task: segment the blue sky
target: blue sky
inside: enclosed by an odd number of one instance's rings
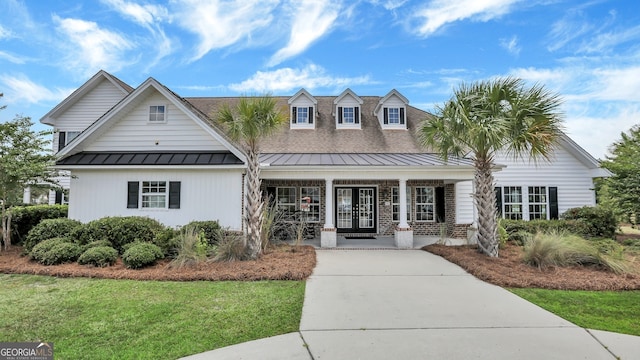
[[[608,147],[634,124],[640,123],[640,3],[636,0],[600,1],[522,0],[440,0],[420,1],[398,0],[284,0],[176,0],[160,1],[136,0],[38,1],[1,0],[0,5],[0,92],[5,93],[0,102],[8,107],[0,113],[0,121],[10,120],[17,114],[29,116],[36,121],[99,70],[106,70],[135,87],[149,77],[155,78],[182,96],[227,96],[263,94],[292,95],[303,86],[314,95],[337,95],[348,87],[360,95],[383,96],[394,87],[407,97],[412,105],[428,111],[448,99],[457,84],[508,75],[543,84],[563,97],[567,133],[596,158],[604,158]]]

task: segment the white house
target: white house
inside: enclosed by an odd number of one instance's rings
[[[336,96],[315,96],[302,89],[290,97],[274,97],[289,121],[263,142],[261,159],[264,191],[283,209],[293,212],[300,211],[321,235],[322,246],[335,246],[337,234],[357,236],[394,235],[399,246],[410,246],[414,235],[438,235],[445,231],[448,236],[464,238],[475,217],[470,193],[474,170],[472,160],[454,157],[446,162],[420,146],[416,133],[419,125],[430,114],[409,105],[408,99],[394,89],[384,96],[359,96],[349,89]],[[183,225],[193,220],[219,220],[221,225],[240,230],[242,226],[244,155],[213,119],[223,105],[235,106],[240,98],[182,98],[151,77],[134,89],[104,71],[101,71],[40,120],[54,127],[54,148],[58,149],[57,167],[71,172],[69,217],[85,222],[105,216],[136,215],[153,217],[170,226]],[[496,175],[501,214],[511,218],[554,218],[570,207],[595,204],[592,178],[604,175],[597,161],[567,137],[563,137],[551,163],[532,164],[500,157]]]

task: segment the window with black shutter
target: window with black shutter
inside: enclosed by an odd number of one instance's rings
[[[169,209],[180,209],[181,187],[181,182],[170,182],[169,185],[169,206],[168,204]]]
[[[128,182],[127,204],[127,208],[138,208],[139,202],[139,182],[135,181]]]

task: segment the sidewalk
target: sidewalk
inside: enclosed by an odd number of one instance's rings
[[[424,251],[408,250],[317,250],[318,264],[307,284],[305,299],[299,333],[293,333],[232,346],[192,356],[186,359],[457,359],[617,359],[637,359],[640,353],[640,337],[582,329],[500,288],[478,280],[457,266]]]

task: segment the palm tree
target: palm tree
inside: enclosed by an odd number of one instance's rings
[[[462,84],[455,90],[452,98],[439,108],[434,118],[425,119],[420,128],[422,146],[433,148],[445,161],[450,156],[470,156],[474,161],[475,172],[474,181],[474,202],[478,211],[478,243],[481,251],[492,257],[498,257],[496,201],[492,171],[496,152],[503,151],[515,158],[544,159],[549,160],[557,140],[562,133],[562,114],[559,109],[562,102],[559,95],[547,91],[541,84],[526,88],[522,79],[508,77],[474,83],[470,85]]]
[[[247,231],[245,246],[248,258],[255,259],[262,253],[261,238],[262,217],[264,202],[262,197],[259,160],[260,152],[260,140],[264,137],[270,135],[285,119],[284,115],[276,107],[276,101],[270,96],[255,98],[241,98],[234,112],[226,104],[218,114],[218,120],[227,126],[229,137],[241,145],[247,159],[247,172],[245,178],[246,183],[244,221]]]

